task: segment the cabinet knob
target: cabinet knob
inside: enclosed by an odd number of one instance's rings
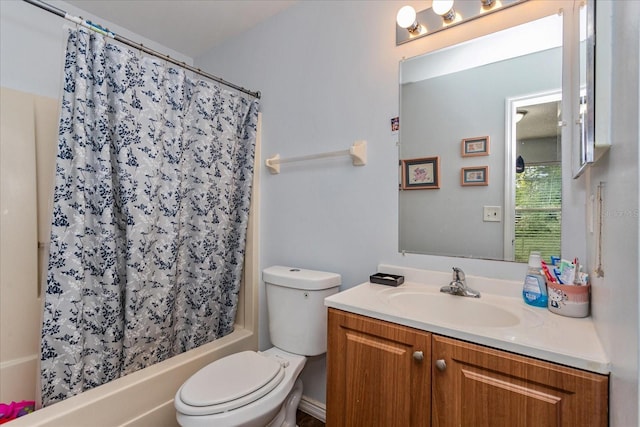
[[[440,359],[436,360],[436,367],[439,371],[444,372],[446,369],[446,363],[444,359]]]
[[[413,354],[413,358],[418,361],[422,361],[424,359],[424,355],[422,351],[415,351]]]

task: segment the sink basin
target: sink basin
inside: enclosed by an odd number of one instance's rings
[[[542,319],[535,313],[521,306],[511,307],[515,304],[512,298],[502,298],[498,297],[488,298],[484,296],[480,299],[457,296],[434,292],[403,290],[383,291],[383,297],[390,306],[415,319],[433,323],[441,323],[459,326],[493,328],[513,327],[518,325],[529,326],[536,326],[542,323]]]

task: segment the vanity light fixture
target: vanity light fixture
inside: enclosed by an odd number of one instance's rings
[[[396,17],[396,21],[398,26],[407,30],[410,34],[414,35],[418,35],[423,28],[417,20],[417,16],[416,12],[414,8],[408,5],[406,5],[399,10]]]
[[[432,7],[433,12],[441,16],[445,23],[449,23],[453,21],[456,17],[456,12],[454,8],[454,0],[433,0]]]
[[[398,12],[396,18],[396,46],[437,32],[503,9],[529,0],[480,0],[481,7],[478,7],[478,1],[465,0],[457,2],[454,9],[454,0],[433,0],[431,8],[419,11],[410,6],[404,6]]]
[[[423,11],[418,14],[413,7],[406,5],[399,10],[396,17],[396,36],[397,44],[403,43],[411,40],[425,36],[427,33],[427,28],[421,24],[422,16],[427,11]],[[400,42],[397,40],[403,40]]]

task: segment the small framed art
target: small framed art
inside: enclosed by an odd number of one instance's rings
[[[480,166],[478,167],[467,167],[461,168],[461,186],[487,186],[489,182],[488,170],[488,166]]]
[[[490,140],[490,136],[481,136],[483,137],[468,138],[462,140],[461,149],[461,157],[485,156],[489,155]]]
[[[402,178],[401,188],[404,190],[425,189],[439,189],[440,175],[439,156],[434,157],[430,157],[401,160]]]

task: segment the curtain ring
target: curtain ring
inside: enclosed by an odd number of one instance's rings
[[[144,51],[141,49],[136,49],[138,50],[138,54],[136,56],[138,60],[138,63],[141,64],[144,58]],[[143,49],[144,47],[144,46],[141,42],[140,45]]]

